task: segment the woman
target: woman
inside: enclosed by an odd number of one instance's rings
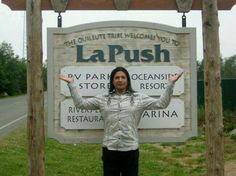
[[[117,67],[111,72],[110,81],[110,86],[108,94],[98,95],[92,98],[85,99],[80,95],[77,87],[74,82],[73,78],[69,78],[63,75],[60,75],[60,79],[67,82],[74,102],[75,106],[81,109],[100,110],[104,123],[103,153],[102,159],[103,161],[103,166],[104,176],[138,176],[139,147],[138,138],[138,125],[140,121],[142,113],[146,110],[155,109],[161,109],[166,108],[169,104],[173,90],[174,83],[181,77],[182,73],[169,77],[169,81],[166,89],[163,95],[159,99],[155,99],[147,95],[136,92],[132,89],[131,84],[130,76],[127,70],[122,67]]]

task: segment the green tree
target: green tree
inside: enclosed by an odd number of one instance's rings
[[[233,56],[232,56],[228,58],[225,59],[222,69],[223,71],[222,76],[224,79],[235,78],[236,78],[236,55],[235,55]]]
[[[5,93],[7,89],[7,85],[9,84],[9,79],[7,77],[7,72],[6,65],[8,65],[8,62],[11,58],[13,54],[14,56],[13,51],[11,45],[5,42],[4,42],[0,44],[0,79],[1,77],[0,82],[0,94]]]
[[[0,95],[4,93],[6,93],[9,95],[15,95],[23,93],[27,92],[26,91],[26,64],[24,59],[19,59],[19,57],[15,55],[13,50],[11,44],[4,42],[3,41],[0,45],[0,91]]]

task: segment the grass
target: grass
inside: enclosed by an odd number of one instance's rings
[[[200,132],[198,137],[194,137],[183,143],[146,144],[140,144],[140,176],[200,176],[205,175],[206,170],[205,163],[205,135]],[[45,138],[45,175],[52,176],[97,176],[102,175],[101,146],[100,144],[62,144],[52,139]],[[23,176],[27,175],[28,166],[27,157],[27,142],[26,129],[22,128],[17,130],[4,139],[0,140],[0,170],[1,176]],[[225,139],[225,161],[236,160],[236,146],[235,148],[236,141],[229,138],[226,134]]]

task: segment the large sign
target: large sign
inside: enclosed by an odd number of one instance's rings
[[[159,98],[165,90],[169,76],[177,73],[184,72],[184,75],[176,83],[174,88],[173,97],[169,105],[166,109],[145,111],[142,115],[139,127],[140,142],[182,141],[197,134],[196,97],[196,50],[195,29],[191,28],[178,28],[157,24],[143,22],[121,21],[115,22],[104,22],[81,25],[68,28],[48,28],[48,122],[49,136],[57,139],[62,142],[74,143],[79,142],[101,142],[103,135],[103,122],[99,111],[85,110],[76,108],[72,101],[68,87],[66,83],[58,79],[59,74],[63,74],[74,78],[79,91],[84,98],[88,98],[108,91],[111,70],[118,66],[126,67],[130,74],[132,86],[134,90],[146,94],[155,98]]]

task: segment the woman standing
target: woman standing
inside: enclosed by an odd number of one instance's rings
[[[122,67],[117,67],[111,72],[109,93],[98,95],[92,98],[85,99],[81,96],[77,87],[74,82],[73,78],[69,78],[63,75],[60,75],[60,79],[68,83],[69,89],[74,102],[75,106],[81,109],[100,110],[100,112],[104,122],[103,153],[102,155],[104,176],[138,176],[139,156],[138,127],[142,113],[146,110],[155,109],[153,110],[166,108],[169,104],[173,90],[174,83],[181,77],[182,73],[169,77],[169,81],[166,89],[163,95],[158,99],[153,98],[141,93],[136,92],[132,89],[131,84],[130,76],[127,70]]]

